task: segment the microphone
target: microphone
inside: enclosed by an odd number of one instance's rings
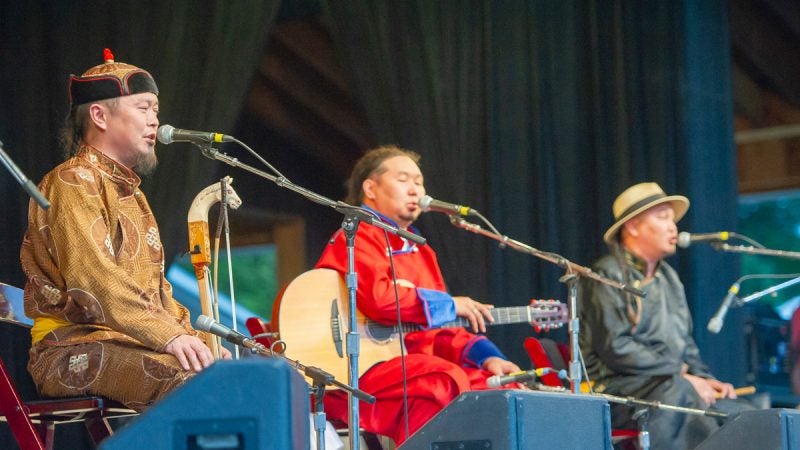
[[[733,300],[739,292],[739,283],[738,281],[730,287],[726,296],[723,300],[717,312],[709,321],[707,327],[708,331],[715,334],[719,333],[723,325],[723,320]]]
[[[425,195],[420,199],[418,203],[423,212],[434,211],[441,212],[447,214],[465,216],[474,215],[476,212],[469,207],[437,200],[428,195]]]
[[[226,326],[221,324],[209,317],[204,315],[199,315],[195,322],[196,329],[209,332],[224,339],[229,342],[247,348],[252,348],[262,346],[260,343]]]
[[[726,241],[731,237],[735,235],[735,233],[724,231],[723,232],[691,234],[687,232],[679,232],[677,244],[680,248],[688,248],[693,242],[714,241]]]
[[[231,142],[235,140],[230,136],[213,132],[205,132],[189,130],[177,129],[170,125],[160,125],[157,131],[157,138],[160,143],[167,145],[176,142],[188,142],[200,144],[219,142]]]
[[[515,382],[526,382],[550,373],[556,373],[560,379],[566,379],[567,375],[566,370],[562,369],[557,371],[549,367],[544,368],[539,368],[527,371],[516,372],[501,376],[497,375],[492,376],[487,379],[487,386],[491,388],[497,388]]]

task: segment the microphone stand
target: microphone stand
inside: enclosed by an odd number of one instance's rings
[[[313,382],[311,391],[314,396],[315,411],[314,416],[314,426],[318,450],[325,450],[325,432],[327,420],[323,404],[323,399],[327,385],[332,385],[348,392],[350,397],[355,397],[370,403],[375,403],[375,397],[355,387],[337,381],[333,375],[318,367],[304,365],[297,360],[291,359],[280,353],[276,352],[252,339],[246,339],[240,345],[250,350],[254,353],[264,356],[281,358],[296,370],[301,372]]]
[[[2,141],[0,141],[0,161],[13,176],[30,197],[43,209],[46,210],[50,207],[50,203],[32,181],[30,181],[3,149]]]
[[[742,298],[738,298],[736,302],[736,306],[741,306],[752,301],[787,287],[791,286],[800,282],[800,276],[771,287],[754,293],[749,295]]]
[[[718,242],[712,242],[710,245],[715,249],[719,251],[756,255],[776,256],[796,259],[800,259],[800,252],[778,250],[739,245],[730,245],[726,243]]]
[[[358,431],[360,424],[358,400],[359,396],[352,394],[358,390],[359,380],[358,362],[360,337],[357,327],[356,310],[357,275],[355,271],[354,250],[354,240],[357,229],[360,222],[365,222],[420,245],[425,245],[426,239],[408,231],[389,225],[362,208],[350,205],[341,201],[335,201],[304,188],[293,183],[284,177],[277,177],[248,165],[215,149],[210,145],[199,145],[204,156],[245,170],[275,183],[279,187],[285,188],[299,194],[316,203],[330,207],[346,216],[342,224],[347,243],[348,271],[345,277],[348,291],[349,311],[349,326],[346,340],[348,364],[348,380],[353,389],[349,391],[348,399],[349,411],[349,442],[351,450],[359,450],[360,444]]]
[[[570,341],[570,353],[569,372],[570,392],[575,393],[580,393],[581,373],[581,364],[578,358],[579,352],[579,320],[577,316],[577,279],[582,276],[641,297],[646,295],[643,291],[635,287],[606,278],[594,272],[589,268],[574,263],[559,255],[542,251],[503,235],[486,230],[455,215],[450,215],[450,221],[454,226],[486,236],[500,242],[502,246],[507,246],[523,253],[527,253],[556,265],[566,270],[566,274],[558,280],[567,284],[569,292],[569,303],[570,319],[569,323]]]
[[[659,409],[694,415],[703,415],[713,417],[727,418],[730,414],[710,409],[705,410],[665,404],[658,401],[643,400],[632,397],[621,397],[607,394],[597,393],[592,393],[591,396],[598,396],[604,398],[608,401],[614,403],[632,406],[645,407],[633,413],[633,418],[638,422],[640,434],[638,438],[639,447],[643,450],[648,450],[650,446],[649,432],[647,430],[647,423],[650,409]]]

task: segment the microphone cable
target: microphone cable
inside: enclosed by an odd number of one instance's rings
[[[733,233],[729,233],[731,238],[737,239],[748,243],[754,247],[762,249],[766,247],[754,239],[742,234]]]
[[[387,231],[383,230],[384,236],[388,251],[388,257],[395,300],[395,304],[398,335],[398,339],[400,347],[401,374],[402,378],[403,396],[403,414],[406,440],[410,437],[410,432],[408,408],[407,375],[406,356],[404,340],[403,325],[400,308],[399,295],[397,284],[397,280],[393,256],[393,251],[391,247],[389,236]]]
[[[481,219],[492,232],[498,235],[500,235],[500,233],[492,223],[484,216],[478,211],[473,209],[472,211],[473,215]]]
[[[246,150],[252,155],[260,162],[268,168],[278,177],[288,182],[292,182],[284,175],[245,143],[230,135],[230,142],[234,142]],[[199,144],[193,142],[192,144],[204,149],[212,146],[211,144],[205,145]]]

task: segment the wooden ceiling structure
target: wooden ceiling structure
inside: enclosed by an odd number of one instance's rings
[[[740,187],[741,193],[800,188],[800,3],[795,0],[730,0],[729,13],[735,124]],[[244,114],[295,145],[307,157],[318,161],[343,180],[362,151],[375,144],[362,108],[351,87],[348,73],[337,53],[330,34],[319,13],[280,21],[273,31],[247,102]]]
[[[740,193],[745,193],[800,188],[800,3],[795,0],[731,0],[729,4],[730,35],[732,48],[735,126]]]

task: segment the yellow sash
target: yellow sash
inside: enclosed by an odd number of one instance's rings
[[[70,322],[55,318],[49,317],[38,317],[34,319],[34,323],[31,329],[32,343],[35,344],[42,340],[49,333],[57,329],[72,324]]]

